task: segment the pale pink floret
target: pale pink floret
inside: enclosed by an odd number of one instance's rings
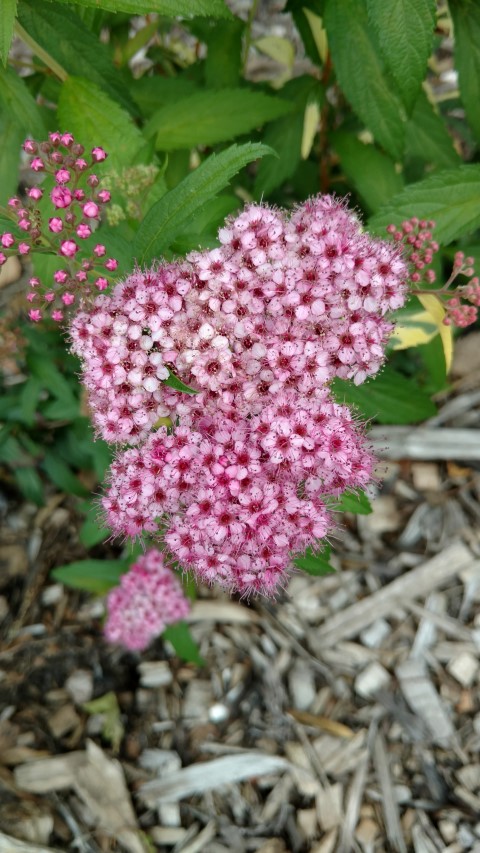
[[[133,651],[139,651],[145,649],[153,639],[162,633],[166,627],[184,618],[190,610],[189,600],[185,597],[180,582],[171,569],[166,566],[161,552],[151,548],[131,566],[128,572],[121,577],[119,586],[111,590],[107,597],[107,618],[104,629],[105,636],[109,642],[118,643]]]

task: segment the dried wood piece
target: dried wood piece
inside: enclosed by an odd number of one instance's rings
[[[403,694],[411,708],[423,721],[427,729],[430,733],[432,742],[442,745],[451,744],[454,737],[454,727],[435,688],[428,675],[423,662],[416,659],[409,659],[398,666],[395,671]]]
[[[35,844],[33,843],[20,840],[5,834],[0,829],[0,847],[1,853],[62,853],[58,849]]]
[[[150,781],[141,786],[139,792],[143,800],[149,805],[154,805],[160,802],[175,802],[189,796],[212,790],[223,785],[265,775],[275,774],[291,768],[291,763],[279,756],[272,756],[254,752],[226,756],[207,762],[187,766],[180,770],[164,776],[160,779]]]
[[[367,698],[374,697],[376,693],[388,686],[390,680],[390,676],[386,669],[378,662],[372,662],[358,675],[355,681],[355,690],[363,698]]]
[[[293,701],[294,707],[301,711],[307,711],[311,706],[316,696],[316,691],[314,678],[314,674],[311,667],[303,659],[297,659],[295,663],[289,672],[288,680],[290,693]]]
[[[339,826],[343,820],[343,787],[339,782],[324,788],[316,795],[316,805],[319,824],[324,831],[328,831]]]
[[[373,427],[369,433],[369,440],[377,456],[383,458],[396,460],[403,459],[426,460],[449,460],[456,459],[464,461],[480,461],[480,430],[469,429],[414,427],[391,426],[393,427]]]
[[[338,853],[349,853],[353,848],[353,843],[354,831],[358,821],[363,794],[367,777],[368,763],[369,757],[366,751],[359,761],[347,796],[345,815],[342,827],[338,849]]]
[[[172,673],[169,665],[167,661],[144,661],[139,664],[138,669],[140,677],[140,683],[142,687],[153,688],[164,687],[172,683]]]
[[[430,591],[445,584],[468,566],[475,562],[468,548],[462,542],[455,542],[443,551],[424,563],[401,576],[372,594],[331,617],[316,633],[316,646],[321,654],[322,647],[335,645],[340,641],[357,634],[377,619],[387,616],[392,610],[409,600],[427,595]]]
[[[227,623],[232,624],[251,624],[259,621],[259,617],[256,611],[244,605],[222,600],[197,600],[192,606],[190,613],[186,617],[186,622],[211,621],[215,621],[223,624]]]
[[[354,737],[354,731],[342,723],[324,716],[314,714],[304,711],[299,711],[296,709],[289,709],[288,712],[296,721],[305,725],[320,729],[335,736],[349,739]]]
[[[86,753],[82,751],[76,751],[68,754],[49,758],[27,763],[16,768],[14,774],[17,787],[33,793],[42,794],[67,788],[72,787],[79,769],[86,764]]]
[[[450,661],[447,667],[448,672],[464,687],[470,687],[474,681],[478,670],[479,662],[477,657],[467,651],[464,651]]]
[[[382,796],[382,806],[387,834],[388,839],[393,850],[397,851],[397,853],[408,853],[401,826],[397,800],[395,796],[394,788],[390,773],[389,764],[384,741],[381,734],[377,733],[374,745],[373,757],[376,772]]]

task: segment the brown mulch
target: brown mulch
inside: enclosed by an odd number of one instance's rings
[[[77,536],[80,520],[72,498],[53,493],[44,509],[17,503],[4,483],[0,501],[0,847],[1,853],[130,851],[306,853],[480,851],[480,665],[480,410],[478,366],[470,353],[480,351],[477,332],[460,341],[452,394],[440,401],[440,414],[428,424],[410,430],[403,452],[383,451],[398,458],[379,463],[382,481],[370,516],[343,516],[333,555],[338,573],[321,578],[295,575],[281,601],[240,602],[204,588],[192,611],[191,626],[206,663],[199,668],[181,662],[160,639],[141,657],[107,645],[101,635],[102,602],[64,588],[49,577],[50,568],[86,556]],[[443,441],[454,433],[460,442],[452,458],[431,459],[432,431]]]

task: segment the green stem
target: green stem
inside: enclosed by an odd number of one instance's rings
[[[61,65],[30,36],[20,24],[16,20],[15,25],[15,31],[22,41],[30,47],[36,56],[38,56],[55,75],[63,82],[67,81],[68,75]]]
[[[252,36],[252,27],[258,8],[260,0],[253,0],[249,13],[245,31],[244,49],[243,58],[243,74],[245,75],[246,68],[248,59],[248,55],[251,44]]]

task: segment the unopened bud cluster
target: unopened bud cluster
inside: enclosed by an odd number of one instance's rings
[[[108,156],[102,147],[94,147],[88,156],[70,133],[51,132],[47,142],[38,143],[29,139],[24,144],[23,149],[30,159],[30,169],[41,179],[42,186],[36,184],[26,189],[24,200],[16,196],[9,199],[7,208],[1,212],[13,222],[12,229],[0,234],[0,266],[12,254],[27,256],[34,251],[57,256],[61,262],[51,281],[42,281],[37,277],[31,277],[27,298],[32,306],[29,312],[30,320],[37,322],[45,315],[56,321],[63,321],[66,307],[75,303],[80,292],[84,297],[108,288],[110,274],[115,271],[118,265],[115,259],[107,256],[106,247],[100,243],[92,244],[104,207],[110,200],[110,191],[101,187],[96,169]],[[92,236],[92,241],[85,243]]]
[[[413,294],[426,292],[439,300],[446,312],[443,321],[444,325],[454,325],[461,328],[467,327],[476,321],[480,304],[480,280],[475,275],[473,257],[467,257],[460,251],[455,254],[451,275],[442,287],[425,291],[421,289],[422,285],[432,285],[436,280],[436,272],[429,267],[439,249],[439,244],[433,238],[432,234],[436,222],[423,220],[414,217],[403,222],[399,228],[394,224],[387,226],[387,232],[392,235],[394,241],[404,245],[411,269],[410,280],[413,286],[410,292]],[[452,291],[451,286],[457,279],[459,275],[471,280],[467,284],[459,285]]]

